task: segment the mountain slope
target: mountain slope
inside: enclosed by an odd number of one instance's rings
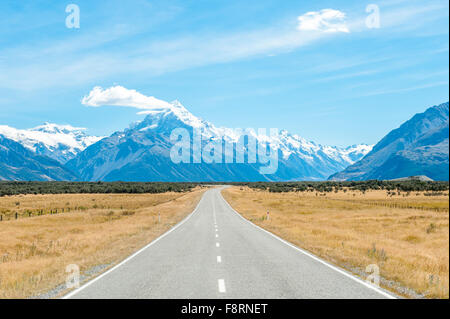
[[[329,180],[356,180],[379,179],[392,179],[415,175],[425,175],[434,180],[448,180],[449,168],[449,102],[428,108],[424,113],[417,114],[398,128],[392,131],[381,140],[363,159],[348,167],[343,171],[330,176]]]
[[[21,144],[28,149],[38,154],[52,158],[62,163],[65,163],[87,147],[101,139],[103,137],[91,136],[86,135],[84,128],[78,128],[67,125],[60,125],[49,123],[33,128],[24,130],[17,129],[4,125],[0,125],[0,134]]]
[[[77,176],[73,173],[64,167],[57,161],[47,157],[36,154],[23,146],[19,143],[0,135],[0,180],[28,180],[39,181],[62,180],[76,180]]]
[[[67,163],[69,168],[79,173],[83,180],[100,180],[111,181],[115,180],[134,181],[255,181],[278,180],[319,180],[324,179],[331,174],[346,167],[366,154],[372,147],[367,145],[356,145],[346,148],[323,146],[305,140],[298,136],[290,134],[286,131],[281,131],[278,136],[254,135],[258,141],[266,141],[272,144],[278,155],[279,160],[277,174],[263,175],[258,170],[263,165],[256,163],[237,163],[235,153],[232,163],[216,163],[208,164],[203,162],[197,164],[173,163],[170,157],[170,153],[173,143],[170,139],[171,132],[177,128],[183,128],[187,130],[192,138],[194,129],[201,130],[203,139],[202,147],[211,141],[218,140],[224,143],[237,144],[238,136],[234,130],[225,128],[219,128],[194,116],[176,100],[169,108],[151,111],[143,121],[133,124],[130,128],[112,135],[88,147]],[[193,159],[193,153],[189,158]]]

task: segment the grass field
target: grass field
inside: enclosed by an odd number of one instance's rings
[[[331,193],[303,192],[271,193],[266,191],[234,186],[224,190],[223,195],[230,204],[247,219],[300,247],[306,249],[323,258],[366,278],[365,268],[371,264],[378,264],[382,278],[381,285],[397,293],[407,297],[449,298],[449,202],[448,191],[438,196],[426,196],[421,192],[387,194],[384,190],[369,190],[365,192],[345,190]],[[269,221],[265,217],[268,209],[270,216]]]
[[[6,196],[0,198],[0,211],[4,216],[0,226],[0,298],[15,298],[34,297],[65,282],[67,265],[76,264],[80,267],[81,273],[87,275],[94,268],[99,266],[106,267],[116,263],[165,232],[191,212],[195,207],[203,193],[204,188],[198,188],[190,192],[182,193],[140,194],[85,194],[27,195]],[[15,212],[18,212],[19,218],[15,219]],[[161,217],[158,221],[158,212]],[[29,212],[33,212],[29,218]]]

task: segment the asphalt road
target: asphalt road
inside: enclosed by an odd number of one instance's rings
[[[256,298],[388,298],[392,296],[385,291],[374,287],[340,269],[333,266],[310,254],[293,246],[247,221],[234,211],[223,198],[219,189],[215,188],[207,191],[192,214],[168,232],[116,266],[78,289],[68,294],[64,298]]]

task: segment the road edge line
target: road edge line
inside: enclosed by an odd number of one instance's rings
[[[194,210],[187,216],[181,221],[173,227],[152,241],[148,244],[132,254],[114,266],[98,276],[92,279],[85,283],[80,287],[64,295],[59,299],[68,299],[80,292],[94,283],[105,276],[121,266],[138,255],[145,250],[169,234],[183,224],[189,219],[197,212],[198,208],[203,200],[206,191],[202,196]]]
[[[259,226],[253,223],[245,218],[232,207],[225,199],[222,195],[222,190],[220,190],[219,193],[222,199],[228,206],[231,210],[241,218],[253,226],[266,233],[276,239],[296,250],[309,257],[317,261],[347,277],[369,288],[390,299],[398,299],[397,297],[387,292],[386,292],[375,286],[366,282],[352,274],[331,264],[315,255],[303,249],[298,247],[267,230],[266,230]]]

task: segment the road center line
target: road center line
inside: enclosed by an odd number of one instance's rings
[[[216,242],[216,247],[220,247],[220,243]]]
[[[212,205],[213,211],[213,215],[214,223],[216,226],[217,222],[216,218],[215,205],[215,201],[213,197]]]
[[[217,263],[221,263],[221,260],[222,262],[221,256],[217,256]]]
[[[217,239],[219,237],[217,233],[215,236]]]
[[[225,293],[226,291],[225,283],[224,279],[219,279],[218,282],[218,288],[220,293]]]

